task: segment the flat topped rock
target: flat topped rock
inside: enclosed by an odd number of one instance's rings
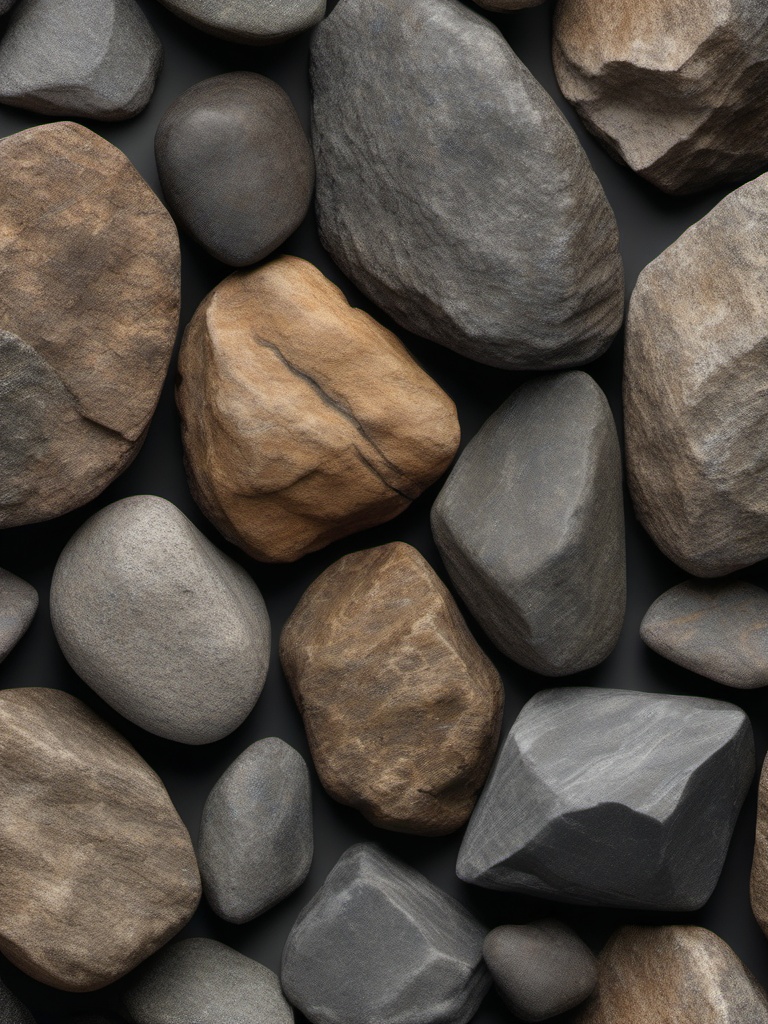
[[[38,594],[34,587],[8,571],[0,569],[0,661],[2,661],[13,648],[29,627],[38,607]]]
[[[160,0],[163,4],[175,14],[201,30],[231,41],[255,45],[261,45],[279,42],[312,27],[325,16],[326,0],[229,0],[225,4],[218,0]]]

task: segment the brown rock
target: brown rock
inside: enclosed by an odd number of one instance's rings
[[[54,689],[26,688],[0,691],[0,789],[4,797],[0,825],[0,951],[17,966],[42,982],[69,991],[95,990],[121,977],[170,939],[190,918],[200,898],[200,881],[191,841],[158,777],[122,737],[73,696]]]
[[[416,549],[400,542],[346,556],[326,570],[307,590],[282,632],[280,651],[283,667],[305,724],[312,756],[323,786],[337,801],[357,808],[374,824],[385,829],[425,835],[443,835],[458,829],[468,819],[492,762],[498,741],[504,696],[498,673],[472,637],[447,589]]]
[[[398,339],[361,310],[350,307],[342,293],[311,264],[292,257],[283,257],[255,270],[231,275],[204,300],[187,329],[180,356],[177,397],[191,488],[200,507],[226,537],[263,562],[292,561],[353,532],[387,521],[401,512],[448,468],[460,441],[455,405],[418,366]]]
[[[125,156],[109,143],[79,124],[60,122],[32,128],[0,141],[0,393],[0,528],[55,518],[93,499],[131,462],[140,447],[159,396],[176,333],[179,302],[179,244],[174,222]]]
[[[758,807],[755,844],[750,883],[750,891],[752,910],[762,930],[768,935],[768,758],[766,758],[760,777],[758,795]]]

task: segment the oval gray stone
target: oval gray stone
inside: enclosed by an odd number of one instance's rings
[[[2,661],[13,648],[29,627],[38,607],[38,594],[33,586],[8,571],[0,569],[0,661]]]
[[[324,17],[327,0],[227,0],[226,4],[219,0],[160,0],[164,5],[179,17],[205,32],[231,41],[255,45],[271,44],[282,41],[311,27]]]

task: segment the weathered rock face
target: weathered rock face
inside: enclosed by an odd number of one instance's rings
[[[433,535],[455,587],[486,633],[504,653],[526,667],[553,677],[573,673],[599,664],[614,648],[622,626],[627,595],[620,451],[613,418],[603,393],[588,375],[576,371],[523,384],[486,423],[463,452],[431,510]]]
[[[51,689],[27,688],[0,691],[0,784],[3,794],[3,813],[0,817],[0,952],[37,980],[66,991],[95,990],[118,979],[170,939],[191,918],[200,897],[200,881],[191,841],[158,777],[120,735],[71,695]]]
[[[417,1019],[422,1024],[468,1024],[491,983],[481,957],[485,930],[461,905],[426,880],[421,874],[368,843],[349,848],[331,872],[320,890],[299,915],[283,950],[281,981],[286,996],[312,1024],[360,1024],[361,1020],[393,1024]]]
[[[416,364],[397,338],[362,311],[351,308],[340,291],[309,263],[288,256],[253,271],[230,276],[207,297],[188,326],[180,354],[177,396],[190,483],[197,502],[222,533],[254,557],[266,561],[292,561],[339,538],[395,517],[444,472],[459,445],[459,427],[454,403]]]
[[[768,757],[763,765],[758,792],[758,808],[754,854],[751,875],[750,891],[752,910],[762,930],[768,935]]]
[[[201,744],[216,741],[234,730],[252,710],[264,684],[269,661],[270,631],[268,614],[258,588],[243,569],[213,546],[174,505],[156,496],[134,496],[107,506],[87,521],[67,544],[57,563],[51,589],[51,617],[58,641],[70,665],[88,685],[125,717],[153,733],[182,743]]]
[[[0,141],[0,391],[0,528],[50,519],[90,501],[130,463],[140,447],[159,396],[176,333],[179,303],[179,245],[175,227],[167,212],[122,153],[83,126],[57,122],[25,131]]]
[[[656,927],[622,927],[610,939],[599,959],[599,981],[595,994],[575,1019],[578,1024],[658,1024],[663,1021],[685,1024],[764,1024],[768,1021],[768,1000],[762,989],[731,948],[715,934],[701,927],[676,925]]]
[[[343,0],[315,32],[312,43],[313,141],[317,163],[317,209],[322,242],[345,273],[403,327],[486,364],[508,368],[541,369],[578,365],[604,352],[623,318],[623,280],[615,219],[599,183],[568,124],[495,27],[456,0]]]
[[[731,193],[642,271],[631,300],[627,329],[624,388],[626,453],[628,480],[638,518],[664,553],[688,572],[698,576],[721,576],[768,556],[768,420],[765,415],[764,370],[768,356],[768,277],[764,271],[768,260],[768,174]]]
[[[768,64],[764,58],[768,41],[768,25],[763,6],[753,0],[703,0],[691,10],[670,0],[560,0],[555,15],[554,64],[559,86],[589,128],[614,156],[666,192],[690,192],[754,173],[768,164],[768,105],[765,99],[768,88]]]
[[[261,45],[279,42],[311,27],[324,17],[327,0],[239,0],[229,0],[224,4],[219,0],[160,0],[163,4],[175,14],[201,30],[228,40],[255,45]]]
[[[0,661],[2,661],[13,648],[29,627],[38,607],[38,594],[34,587],[6,570],[0,569]]]
[[[0,982],[0,1020],[5,1024],[35,1024],[33,1016],[2,982]]]
[[[751,723],[741,709],[721,701],[626,691],[568,687],[540,692],[527,703],[510,732],[470,822],[459,855],[457,870],[460,879],[492,889],[518,891],[568,902],[662,910],[696,910],[708,900],[719,877],[737,817],[755,771]]]
[[[472,637],[447,589],[419,553],[407,544],[396,543],[346,556],[330,567],[310,586],[284,628],[280,648],[282,665],[303,718],[315,766],[325,789],[337,800],[357,808],[378,827],[425,835],[442,835],[458,829],[467,820],[490,767],[497,746],[503,707],[503,690],[498,673]]]

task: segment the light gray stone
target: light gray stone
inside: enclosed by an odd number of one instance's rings
[[[205,32],[232,41],[254,45],[261,45],[279,42],[308,29],[324,17],[326,8],[326,0],[227,0],[226,4],[220,0],[160,0],[164,5],[179,17]]]
[[[26,1008],[1,981],[0,984],[0,1020],[1,1024],[35,1024],[33,1016]]]
[[[4,659],[28,629],[38,608],[38,594],[33,586],[8,571],[0,569],[0,662]]]

